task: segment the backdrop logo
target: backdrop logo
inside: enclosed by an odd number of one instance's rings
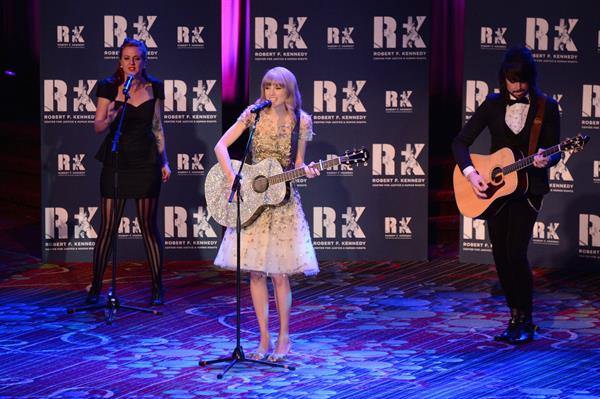
[[[67,91],[68,91],[66,82],[62,80],[50,80],[46,79],[44,82],[44,112],[67,112]]]
[[[177,47],[181,49],[201,49],[205,48],[205,43],[203,38],[202,33],[205,27],[203,26],[196,26],[192,27],[184,26],[177,26]]]
[[[426,144],[418,143],[416,144],[406,144],[405,149],[400,152],[404,160],[401,163],[401,175],[406,176],[415,175],[424,177],[425,173],[417,159],[421,153],[425,145]]]
[[[567,166],[567,163],[571,157],[572,153],[567,151],[563,153],[560,160],[555,166],[551,167],[549,172],[550,186],[552,192],[574,192],[574,179],[570,171]]]
[[[487,83],[483,81],[475,80],[466,80],[465,109],[465,113],[474,113],[479,106],[483,103],[487,96],[489,92],[489,87]]]
[[[563,110],[560,101],[561,103],[562,97],[563,99],[563,94],[555,93],[556,94],[552,94],[552,98],[556,101],[559,109],[559,113],[562,115]]]
[[[64,80],[52,79],[45,79],[43,93],[44,112],[43,119],[44,123],[56,123],[60,124],[67,123],[93,123],[95,116],[96,108],[91,96],[97,81],[89,79],[87,80],[76,80],[70,92],[68,83]],[[71,102],[71,107],[68,106]]]
[[[426,16],[408,16],[405,21],[401,25],[402,30],[400,35],[398,22],[394,17],[388,16],[374,16],[374,23],[373,48],[376,49],[373,53],[373,60],[408,60],[425,59],[427,54],[426,45],[422,37],[420,32],[426,19]]]
[[[391,144],[373,144],[372,149],[372,174],[375,176],[395,176],[396,174],[395,158],[396,152],[394,146]]]
[[[325,172],[326,176],[353,176],[354,172],[351,165],[344,164],[340,164],[329,168]],[[329,160],[337,158],[339,154],[327,154],[325,159]]]
[[[557,231],[561,223],[553,222],[546,222],[538,221],[534,223],[533,230],[532,238],[533,242],[537,244],[552,245],[560,245],[560,238]]]
[[[216,249],[217,242],[216,238],[217,234],[210,222],[212,218],[207,212],[204,207],[199,206],[194,208],[190,208],[189,214],[185,207],[177,206],[165,206],[165,210],[164,214],[165,220],[165,248],[170,249],[178,248],[181,249],[194,249],[198,248],[209,249]],[[187,217],[191,212],[191,218]]]
[[[79,25],[71,27],[62,25],[58,25],[57,28],[57,38],[56,42],[58,48],[85,48],[85,40],[82,34],[85,27],[84,25]]]
[[[491,245],[488,240],[487,237],[486,221],[481,219],[475,219],[463,216],[463,240],[462,247],[463,251],[480,252],[491,252]]]
[[[195,153],[191,154],[185,153],[177,153],[177,174],[185,176],[201,176],[205,174],[204,167],[202,161],[204,154],[200,153]]]
[[[142,237],[141,233],[141,229],[138,218],[134,217],[133,219],[129,217],[123,216],[120,221],[118,230],[119,238],[134,239],[139,239]]]
[[[91,100],[91,95],[96,83],[96,80],[79,80],[77,85],[74,88],[75,97],[73,101],[73,111],[78,112],[95,112],[96,108],[92,99]]]
[[[396,149],[392,144],[382,143],[374,143],[372,147],[372,173],[374,177],[372,179],[372,187],[425,187],[425,173],[418,159],[424,148],[425,144],[421,143],[407,144],[400,152],[401,159],[398,166],[396,160]]]
[[[387,90],[385,93],[385,113],[413,113],[413,106],[410,98],[413,93],[413,90],[405,90],[400,92],[391,90]]]
[[[397,49],[397,37],[396,33],[397,29],[397,23],[395,18],[388,16],[374,16],[374,48],[379,49]]]
[[[188,85],[183,80],[165,80],[164,119],[166,123],[217,123],[217,110],[213,100],[217,101],[214,97],[216,80],[210,79],[205,80],[197,80],[189,91]]]
[[[398,218],[389,216],[384,218],[384,235],[385,239],[397,240],[408,239],[413,239],[412,231],[409,225],[413,217],[400,217]]]
[[[564,63],[576,63],[578,60],[577,48],[571,34],[579,20],[575,18],[560,18],[557,25],[553,27],[554,32],[550,33],[550,24],[546,19],[540,18],[528,17],[526,20],[526,43],[528,47],[534,51],[534,57],[541,62]]]
[[[45,245],[46,250],[88,250],[93,248],[94,243],[93,239],[97,238],[97,234],[92,225],[92,221],[97,211],[98,207],[79,207],[77,212],[73,214],[71,220],[69,213],[65,208],[57,207],[46,207],[44,217]]]
[[[85,166],[83,164],[83,159],[85,158],[85,154],[57,154],[57,170],[59,176],[85,176],[86,172]]]
[[[139,16],[132,25],[134,30],[132,35],[128,35],[128,21],[125,17],[118,15],[104,15],[104,59],[118,59],[118,49],[122,44],[126,37],[130,36],[137,40],[143,41],[146,45],[148,49],[148,59],[158,59],[157,43],[150,32],[158,16],[151,15],[147,16]]]
[[[362,124],[367,123],[367,114],[355,114],[357,113],[366,113],[366,109],[360,98],[362,92],[367,82],[366,80],[348,80],[341,91],[341,95],[338,95],[338,86],[332,81],[325,80],[325,81],[318,80],[314,81],[313,110],[315,114],[324,113],[331,113],[334,115],[314,115],[315,124]],[[337,110],[341,108],[341,113]]]
[[[598,160],[594,160],[592,166],[593,164],[593,182],[596,183],[600,183],[600,161]]]
[[[582,129],[600,129],[600,85],[592,84],[584,84],[582,91]]]
[[[354,31],[354,27],[347,26],[342,28],[334,27],[327,27],[327,43],[328,49],[341,49],[346,50],[355,48],[355,43],[351,35]]]
[[[279,25],[276,19],[272,17],[255,17],[254,56],[255,60],[260,61],[280,61],[285,60],[304,61],[308,59],[308,47],[302,36],[301,32],[307,21],[308,17],[288,17],[283,24],[283,32],[278,32]]]
[[[593,214],[579,214],[579,256],[587,258],[600,259],[600,216]]]
[[[338,220],[336,209],[329,207],[313,207],[313,242],[316,248],[321,249],[366,250],[366,236],[360,224],[360,219],[367,208],[363,206],[347,207]]]
[[[501,49],[503,50],[507,48],[507,43],[505,37],[507,27],[498,27],[494,28],[485,26],[482,26],[481,29],[480,39],[481,49]]]

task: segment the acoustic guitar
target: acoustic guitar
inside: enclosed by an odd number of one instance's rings
[[[464,216],[484,219],[497,213],[507,199],[523,195],[527,192],[528,182],[526,168],[532,166],[535,154],[524,158],[520,151],[510,149],[505,147],[489,155],[471,154],[472,164],[488,185],[488,189],[484,192],[488,198],[483,199],[478,197],[474,192],[469,180],[463,174],[459,166],[455,166],[453,174],[453,184],[456,201],[459,210]],[[589,140],[589,136],[579,134],[575,137],[565,139],[561,143],[547,149],[540,153],[547,157],[559,152],[568,151],[576,152],[582,149]]]
[[[246,164],[243,168],[240,191],[240,211],[242,227],[250,225],[261,213],[267,206],[276,206],[284,203],[289,194],[289,185],[285,183],[305,176],[304,168],[300,168],[284,171],[280,163],[276,159],[268,158],[254,165]],[[205,183],[205,193],[208,212],[216,222],[223,226],[236,228],[237,205],[235,200],[231,204],[227,201],[231,188],[218,162],[208,172]],[[315,162],[315,167],[320,171],[342,164],[349,165],[365,165],[369,157],[368,151],[364,149],[344,153],[346,154],[328,160]],[[232,160],[231,163],[234,170],[239,170],[240,161]]]

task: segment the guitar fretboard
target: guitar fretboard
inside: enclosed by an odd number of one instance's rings
[[[282,183],[306,176],[304,168],[299,168],[291,170],[275,175],[268,178],[269,184],[273,184]],[[325,161],[320,161],[315,164],[315,168],[321,171],[341,164],[347,157],[343,156],[339,157]]]
[[[534,158],[538,154],[534,154],[527,157],[521,159],[507,166],[502,168],[502,173],[506,175],[507,174],[526,168],[533,164]],[[561,146],[562,143],[551,147],[545,150],[540,154],[546,157],[554,154],[558,152],[562,151]]]

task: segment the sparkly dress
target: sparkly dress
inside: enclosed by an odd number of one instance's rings
[[[260,272],[270,275],[282,274],[287,275],[299,274],[312,275],[317,274],[319,270],[314,249],[311,241],[309,227],[304,214],[297,190],[292,183],[291,197],[281,205],[266,208],[253,223],[241,230],[241,270]],[[291,137],[295,124],[295,118],[289,114],[284,125],[278,129],[275,113],[262,112],[254,136],[252,148],[252,158],[255,164],[267,158],[277,159],[286,171],[291,166]],[[214,263],[218,266],[229,269],[236,269],[237,256],[235,228],[227,228]],[[311,141],[313,134],[310,116],[302,112],[300,117],[299,140]],[[249,127],[254,123],[255,116],[248,107],[237,120]]]

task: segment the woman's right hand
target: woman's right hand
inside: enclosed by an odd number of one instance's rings
[[[113,123],[121,109],[121,106],[115,109],[115,101],[113,101],[109,103],[107,110],[107,114],[106,121],[109,127],[112,123]]]

